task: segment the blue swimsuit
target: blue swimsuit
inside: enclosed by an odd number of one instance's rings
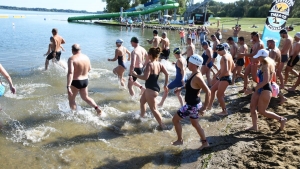
[[[206,61],[207,62],[209,58],[208,54],[207,56],[205,50],[202,55],[203,60],[203,64],[201,65],[206,65]],[[213,65],[212,61],[206,66],[209,68],[211,68]]]
[[[175,64],[176,72],[176,76],[175,80],[172,81],[167,87],[170,89],[174,89],[174,88],[183,86],[182,81],[181,83],[182,78],[181,69],[176,65],[178,64]]]
[[[270,82],[269,82],[257,91],[259,92],[257,93],[262,94],[260,93],[264,90],[269,90],[272,94],[272,87]],[[259,79],[259,83],[263,82],[263,73],[260,69],[257,74],[257,75]]]

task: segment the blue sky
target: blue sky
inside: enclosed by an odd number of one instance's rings
[[[106,3],[101,0],[0,0],[0,5],[8,6],[27,7],[33,7],[48,8],[67,9],[82,10],[86,10],[92,12],[98,11],[102,11],[103,9],[106,5]],[[227,3],[237,1],[235,0],[215,0],[217,1],[221,1],[225,3]],[[196,2],[200,2],[203,0],[194,0],[195,4]]]

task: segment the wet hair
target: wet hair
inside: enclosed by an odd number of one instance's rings
[[[240,41],[244,41],[244,37],[240,37],[238,38]]]
[[[58,32],[57,28],[53,28],[52,31],[52,33],[56,34]]]
[[[50,41],[54,41],[54,39],[51,35],[50,40]]]
[[[73,44],[72,47],[72,51],[77,52],[81,50],[80,47],[80,45],[78,44]]]
[[[153,47],[149,49],[148,54],[152,56],[153,60],[154,59],[158,58],[160,53],[161,53],[161,49],[159,47],[155,48],[157,47]]]

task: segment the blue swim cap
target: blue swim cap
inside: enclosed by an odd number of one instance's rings
[[[1,84],[0,85],[0,97],[4,95],[5,91],[5,87]]]

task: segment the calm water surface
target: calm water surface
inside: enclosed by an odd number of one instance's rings
[[[115,40],[121,38],[125,41],[124,46],[132,50],[129,41],[132,36],[138,36],[142,45],[147,49],[151,47],[145,41],[152,37],[152,30],[143,30],[136,28],[129,30],[116,26],[102,26],[89,23],[70,23],[66,21],[68,16],[73,16],[78,14],[0,10],[0,15],[9,15],[8,19],[0,19],[1,36],[0,41],[0,62],[10,74],[17,89],[17,95],[11,95],[8,86],[4,97],[0,98],[0,104],[3,109],[0,113],[0,121],[4,126],[0,133],[0,160],[1,168],[173,168],[185,163],[197,160],[200,155],[192,150],[200,146],[198,134],[186,119],[184,122],[183,133],[185,140],[185,145],[180,147],[174,147],[169,144],[177,138],[174,129],[167,131],[157,131],[157,123],[148,109],[146,118],[139,122],[139,95],[130,98],[128,91],[120,86],[116,77],[111,70],[116,66],[118,62],[108,62],[107,58],[114,58]],[[58,28],[59,33],[66,41],[63,47],[67,50],[62,53],[61,61],[66,65],[67,58],[71,56],[71,45],[78,42],[81,46],[82,52],[90,57],[93,69],[90,73],[89,94],[104,111],[102,118],[97,117],[92,109],[78,97],[77,102],[80,106],[77,113],[71,113],[68,104],[66,87],[66,71],[60,67],[50,63],[49,71],[44,71],[45,58],[42,54],[46,53],[52,28]],[[170,93],[163,108],[159,109],[163,116],[166,124],[173,127],[171,120],[179,106],[179,102],[174,94]],[[199,120],[205,129],[208,136],[218,135],[220,128],[224,127],[222,122],[209,122],[204,118]],[[179,45],[179,36],[177,32],[167,31],[172,44],[171,49]],[[164,62],[173,80],[175,69],[170,62]],[[12,17],[23,15],[26,18],[18,19]],[[163,83],[162,76],[160,82],[161,90]],[[160,100],[163,93],[161,92],[157,99]],[[190,150],[183,153],[184,148]],[[3,77],[2,82],[7,84]],[[175,60],[173,55],[170,60]]]

